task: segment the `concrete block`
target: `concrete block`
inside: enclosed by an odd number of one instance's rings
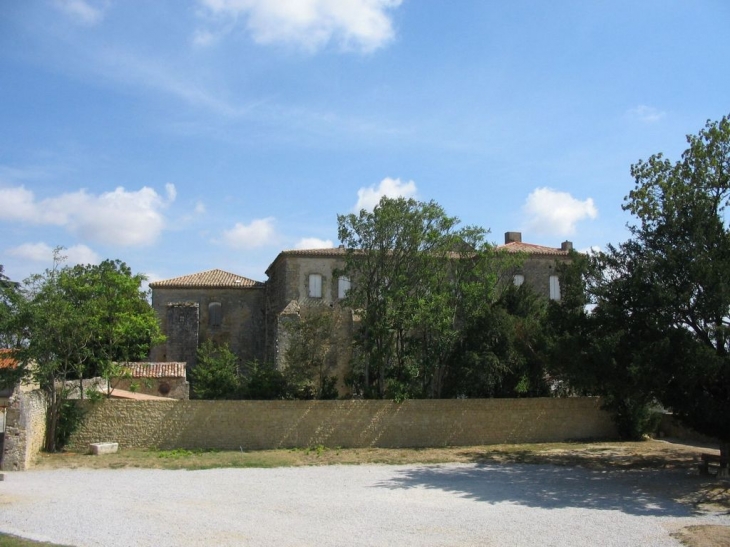
[[[90,453],[93,455],[100,455],[116,453],[118,452],[118,443],[107,442],[105,443],[90,443]]]

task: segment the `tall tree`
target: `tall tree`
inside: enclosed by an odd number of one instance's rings
[[[593,320],[601,334],[591,342],[604,344],[605,356],[612,357],[607,369],[613,371],[612,382],[623,377],[624,384],[640,403],[654,397],[688,425],[703,433],[720,438],[723,442],[723,452],[727,455],[730,438],[730,324],[730,235],[726,209],[730,195],[730,119],[724,117],[718,122],[708,121],[703,131],[686,137],[689,145],[679,161],[673,163],[658,154],[631,166],[636,185],[625,200],[624,209],[633,214],[637,221],[631,228],[630,240],[598,256],[590,288],[596,303]]]
[[[491,248],[485,241],[486,231],[478,227],[459,227],[459,220],[446,214],[438,204],[401,198],[391,199],[384,197],[372,212],[363,210],[358,214],[338,215],[339,240],[348,248],[344,273],[353,281],[346,303],[358,312],[361,323],[357,341],[361,364],[359,374],[366,396],[389,397],[440,397],[449,371],[449,358],[460,343],[466,316],[495,300],[499,261],[494,261]]]
[[[314,399],[332,399],[337,397],[336,378],[333,374],[336,363],[332,351],[335,340],[336,319],[329,309],[315,309],[303,312],[300,318],[287,324],[289,339],[285,353],[286,366],[284,373],[295,398]]]
[[[51,452],[57,449],[57,430],[62,407],[67,394],[67,381],[104,373],[114,360],[145,359],[151,346],[162,339],[157,318],[141,287],[144,276],[133,274],[124,263],[117,261],[105,261],[98,265],[64,267],[60,248],[55,251],[53,267],[43,273],[31,276],[18,289],[19,298],[15,299],[10,319],[6,324],[6,332],[15,340],[14,355],[20,364],[16,372],[38,383],[46,393],[48,406],[45,448]]]

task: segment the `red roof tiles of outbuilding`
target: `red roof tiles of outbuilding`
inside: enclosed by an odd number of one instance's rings
[[[186,378],[186,363],[182,362],[158,362],[154,363],[139,362],[120,363],[129,370],[133,378]]]
[[[0,349],[0,368],[14,368],[17,366],[17,362],[12,356],[12,349]]]

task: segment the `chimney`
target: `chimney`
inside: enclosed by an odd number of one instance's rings
[[[505,244],[514,243],[512,242],[521,243],[522,241],[522,236],[521,232],[506,232],[505,235]]]
[[[565,241],[561,243],[561,250],[564,251],[569,251],[573,250],[573,243],[570,241]]]

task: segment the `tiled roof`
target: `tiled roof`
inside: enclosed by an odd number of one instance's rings
[[[8,349],[0,349],[0,369],[5,368],[15,368],[17,364],[16,360],[12,358],[12,350]]]
[[[264,287],[263,283],[218,269],[210,270],[189,275],[150,283],[149,286],[154,289],[157,288],[255,288]]]
[[[520,242],[512,242],[495,247],[497,251],[504,251],[512,253],[522,253],[534,255],[543,255],[568,256],[569,252],[560,248],[555,248]]]
[[[132,378],[186,378],[186,363],[182,362],[159,362],[155,363],[135,362],[121,363],[121,365],[130,370]]]
[[[286,250],[283,251],[279,254],[283,254],[295,256],[330,256],[335,257],[344,256],[347,250],[343,247],[335,247],[333,248],[302,249]]]
[[[280,252],[266,270],[266,274],[270,277],[270,273],[274,265],[281,258],[285,256],[294,256],[326,258],[340,258],[345,256],[347,251],[344,247],[335,247],[333,248],[299,249],[285,250]]]

